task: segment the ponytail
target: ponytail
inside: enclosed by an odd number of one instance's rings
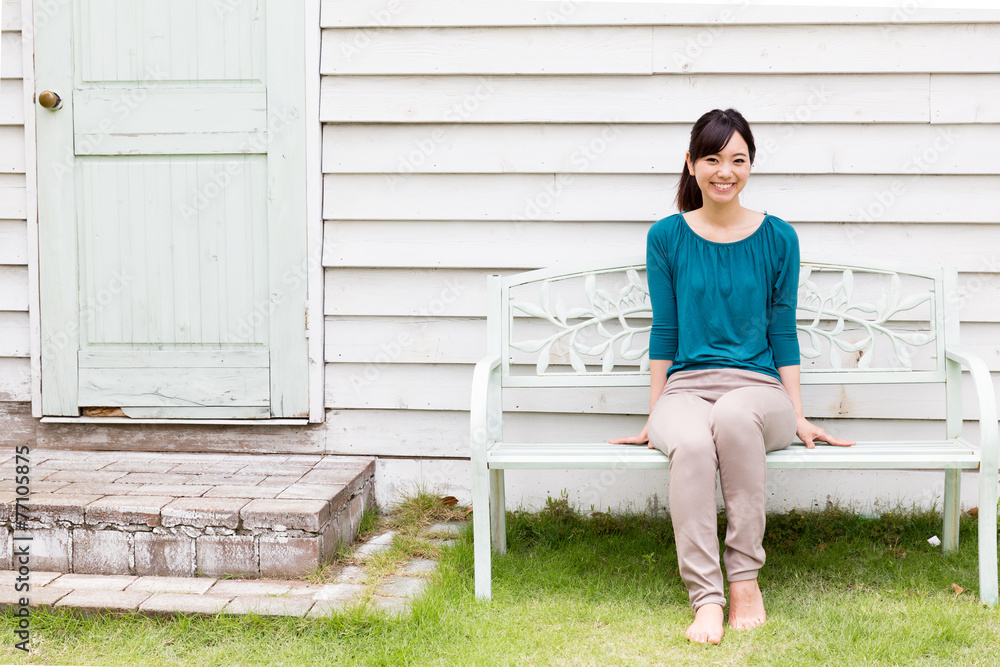
[[[694,210],[702,207],[703,203],[702,193],[694,176],[690,174],[686,160],[682,168],[675,203],[679,212]]]

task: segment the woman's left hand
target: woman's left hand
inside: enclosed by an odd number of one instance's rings
[[[797,435],[807,447],[811,449],[815,447],[814,441],[819,440],[834,446],[841,446],[845,447],[854,445],[857,442],[834,437],[828,434],[821,428],[812,424],[808,420],[803,417],[799,417],[797,421]]]

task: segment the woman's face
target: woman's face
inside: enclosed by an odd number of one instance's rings
[[[739,132],[734,132],[727,143],[719,153],[704,156],[692,164],[689,152],[686,157],[689,172],[694,176],[701,191],[706,204],[711,201],[719,205],[724,205],[738,201],[739,194],[745,186],[750,174],[749,150],[746,142]]]

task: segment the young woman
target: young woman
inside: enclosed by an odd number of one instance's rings
[[[796,434],[811,449],[817,439],[839,447],[855,444],[832,436],[803,418],[799,381],[799,350],[795,326],[799,263],[798,238],[793,228],[781,218],[742,207],[738,196],[747,183],[756,150],[749,124],[736,109],[715,110],[705,114],[694,124],[677,195],[678,213],[655,222],[647,235],[647,276],[653,313],[649,355],[651,371],[650,416],[640,435],[609,441],[618,444],[642,444],[665,451],[670,461],[669,502],[681,575],[696,617],[685,636],[696,642],[718,644],[723,635],[724,592],[717,534],[716,473],[720,479],[728,521],[724,561],[730,592],[729,625],[735,629],[752,628],[764,623],[766,616],[756,576],[764,561],[766,452],[788,447]]]

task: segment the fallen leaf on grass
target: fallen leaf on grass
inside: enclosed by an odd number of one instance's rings
[[[470,507],[466,510],[465,515],[467,516],[473,512],[473,508],[471,507]]]
[[[453,496],[445,496],[438,499],[440,503],[446,506],[452,506],[458,504],[458,499]]]
[[[978,516],[978,507],[970,508],[967,512],[968,515],[974,517]]]
[[[965,589],[954,583],[952,583],[952,586],[957,597],[957,595],[959,595],[965,591]]]

